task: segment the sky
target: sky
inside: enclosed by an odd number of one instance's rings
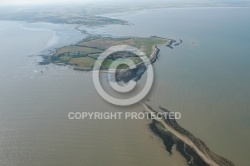
[[[35,4],[52,3],[71,3],[78,2],[82,3],[87,2],[101,2],[105,1],[104,2],[108,1],[111,2],[111,1],[116,2],[138,2],[151,1],[149,2],[158,1],[166,1],[164,2],[173,1],[177,1],[175,0],[0,0],[0,5],[9,4]]]
[[[93,2],[106,1],[104,0],[0,0],[0,5],[7,4],[36,4],[51,3],[65,3],[69,2],[67,3],[82,2]],[[116,1],[125,1],[123,0],[113,0]],[[107,0],[110,1],[112,0]]]
[[[78,1],[79,3],[80,0],[0,0],[0,3],[3,4],[28,4],[33,3],[31,4],[46,3],[54,3],[67,2],[71,2],[76,1],[76,2]],[[86,0],[81,0],[83,1],[84,1]]]
[[[122,2],[133,1],[131,2],[136,1],[138,2],[149,1],[153,2],[154,1],[173,2],[192,2],[240,2],[250,2],[250,0],[0,0],[0,5],[9,4],[34,4],[51,3],[67,3],[82,2],[80,3],[88,2],[92,2],[107,1]]]
[[[31,4],[48,3],[63,3],[67,2],[71,3],[76,2],[91,2],[108,1],[121,2],[125,2],[132,1],[130,2],[137,1],[137,2],[152,1],[150,2],[159,1],[167,2],[182,1],[187,2],[187,0],[4,0],[0,0],[0,4],[26,4],[33,3]],[[207,0],[188,0],[188,1],[192,2],[193,1],[209,1]]]

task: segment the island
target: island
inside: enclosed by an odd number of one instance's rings
[[[91,35],[78,43],[73,45],[65,46],[54,51],[51,56],[44,60],[47,61],[41,63],[53,63],[59,65],[73,65],[75,70],[89,71],[93,70],[94,65],[98,58],[101,53],[107,49],[112,46],[121,45],[126,45],[133,46],[137,48],[141,51],[145,53],[145,55],[149,58],[152,63],[156,60],[159,50],[158,45],[163,45],[167,43],[169,39],[153,36],[147,38],[137,37],[115,38],[110,37],[94,36]],[[101,66],[102,70],[106,70],[110,68],[111,63],[119,58],[125,61],[129,59],[133,61],[137,65],[141,64],[142,61],[141,58],[134,54],[129,52],[117,52],[109,56],[102,62]],[[120,68],[127,68],[127,66],[123,65],[125,66],[120,66]]]

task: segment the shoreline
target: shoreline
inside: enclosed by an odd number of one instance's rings
[[[162,139],[167,150],[170,154],[173,146],[175,143],[177,146],[177,151],[179,151],[187,161],[188,165],[207,166],[234,166],[234,164],[230,161],[229,160],[214,153],[206,146],[206,144],[186,130],[180,126],[178,124],[175,119],[165,119],[161,119],[155,120],[149,125],[151,130],[158,136]],[[151,113],[152,112],[156,112],[149,106],[143,103],[141,103],[146,111]],[[163,111],[165,112],[169,112],[168,110],[160,106],[159,108]]]

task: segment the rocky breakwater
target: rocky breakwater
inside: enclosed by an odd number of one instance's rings
[[[176,149],[186,160],[188,165],[193,166],[234,166],[234,164],[229,160],[223,157],[216,154],[209,149],[204,142],[179,125],[175,119],[163,117],[159,119],[153,119],[149,126],[152,132],[158,136],[162,139],[164,144],[167,151],[171,154],[173,153],[172,150],[173,146],[176,145]],[[154,112],[158,112],[154,110],[149,106],[147,105],[142,103],[146,111],[151,113]],[[165,112],[169,113],[170,111],[160,106],[159,108],[161,112]]]

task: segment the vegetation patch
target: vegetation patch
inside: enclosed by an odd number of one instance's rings
[[[79,58],[72,58],[68,63],[72,65],[75,65],[80,68],[84,70],[85,69],[90,69],[90,68],[92,69],[94,65],[95,61],[95,59],[88,57],[81,57]]]

